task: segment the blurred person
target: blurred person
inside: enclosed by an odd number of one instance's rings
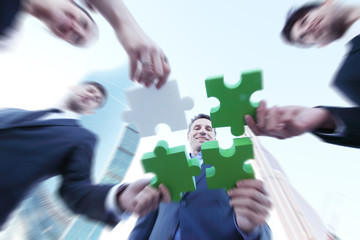
[[[127,53],[130,60],[130,79],[145,85],[147,87],[154,83],[157,88],[161,88],[167,80],[170,70],[170,66],[167,58],[161,48],[156,45],[145,33],[137,23],[125,5],[121,0],[88,0],[86,3],[89,9],[99,11],[110,24],[114,30],[117,37]],[[71,44],[75,46],[86,46],[98,39],[98,27],[88,12],[81,6],[84,6],[73,0],[5,0],[0,2],[0,37],[6,38],[15,26],[15,19],[19,11],[23,11],[42,21],[53,34]]]
[[[360,126],[358,123],[360,119],[360,36],[359,34],[349,42],[350,49],[336,75],[334,82],[335,86],[349,99],[358,106],[347,108],[322,106],[311,108],[300,106],[287,106],[267,108],[264,100],[260,105],[257,111],[257,117],[256,122],[249,116],[244,117],[248,125],[255,134],[279,138],[282,139],[300,135],[307,132],[311,132],[325,141],[330,143],[347,146],[360,148]],[[282,35],[287,43],[297,46],[325,46],[342,37],[354,23],[360,19],[360,5],[341,5],[332,0],[328,0],[323,3],[313,3],[307,4],[293,11],[288,18],[282,31]]]
[[[71,88],[69,93],[63,101],[59,108],[39,111],[28,111],[20,109],[10,109],[0,110],[0,227],[4,227],[7,218],[31,190],[35,186],[42,181],[56,175],[62,175],[62,183],[59,191],[60,195],[70,209],[76,213],[84,214],[91,218],[99,220],[110,225],[115,226],[124,216],[124,212],[134,212],[141,216],[157,208],[160,201],[170,201],[170,194],[162,185],[158,190],[148,186],[150,181],[143,179],[130,184],[93,184],[90,176],[93,154],[96,142],[96,136],[92,133],[79,125],[78,119],[80,115],[93,113],[96,108],[100,107],[105,103],[106,91],[98,82],[86,82]]]
[[[265,221],[271,207],[270,197],[265,189],[263,182],[255,179],[238,181],[235,188],[231,189],[227,192],[223,189],[208,189],[206,183],[205,170],[209,165],[202,164],[202,170],[200,175],[196,177],[196,190],[193,192],[184,193],[180,202],[162,203],[159,205],[158,209],[139,219],[129,237],[130,240],[147,239],[172,239],[176,240],[183,239],[247,239],[251,240],[260,239],[271,239],[271,231]],[[189,126],[187,137],[190,144],[191,150],[190,157],[196,157],[202,162],[201,144],[216,139],[215,131],[211,125],[210,115],[200,114],[193,118]]]

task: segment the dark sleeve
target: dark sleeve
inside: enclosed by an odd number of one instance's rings
[[[259,240],[271,240],[272,238],[272,233],[270,227],[269,228],[268,224],[264,223],[266,224],[262,224],[261,227],[261,234]]]
[[[149,239],[150,236],[153,228],[155,224],[158,214],[158,210],[155,210],[145,216],[138,219],[135,226],[129,236],[128,240],[145,240]]]
[[[14,27],[14,22],[17,15],[20,10],[21,4],[21,0],[1,0],[0,3],[0,37],[5,36],[7,32],[8,31],[12,28]]]
[[[355,103],[355,104],[360,105],[360,36],[357,36],[349,43],[353,45],[347,56],[343,62],[337,73],[334,81],[334,85],[349,99]]]
[[[91,180],[90,172],[94,146],[96,141],[95,136],[90,135],[85,137],[82,142],[76,145],[68,155],[64,167],[63,165],[62,174],[63,181],[59,192],[61,196],[70,209],[76,213],[84,214],[91,218],[104,222],[110,225],[115,226],[118,222],[113,214],[114,213],[107,212],[105,208],[105,200],[108,193],[113,186],[114,185],[94,185]]]
[[[329,134],[320,130],[312,132],[317,136],[326,142],[339,145],[357,148],[360,148],[360,107],[347,108],[335,107],[321,107],[326,109],[336,118],[341,120],[345,124],[345,129],[343,133],[339,135],[335,134]]]

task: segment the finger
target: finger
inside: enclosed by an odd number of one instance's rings
[[[261,216],[266,216],[270,213],[269,212],[270,207],[262,204],[249,198],[234,198],[230,200],[230,206],[234,208],[234,210],[245,209],[254,213]]]
[[[134,201],[133,212],[138,213],[136,214],[142,215],[146,214],[153,210],[156,205],[156,204],[153,203],[158,203],[160,200],[160,193],[155,189],[149,186],[147,186],[142,192],[135,197]]]
[[[266,219],[266,216],[257,214],[249,209],[244,208],[240,208],[238,209],[234,209],[236,216],[242,216],[253,224],[254,228],[256,226],[264,223]]]
[[[171,200],[171,196],[170,193],[166,187],[164,187],[166,186],[162,184],[159,186],[159,190],[161,194],[161,201],[168,202],[172,201]]]
[[[139,76],[139,82],[143,84],[147,87],[149,87],[153,82],[156,76],[155,75],[153,63],[153,60],[150,54],[151,53],[147,51],[141,54],[141,56],[140,61],[142,65],[142,70]]]
[[[170,73],[171,69],[167,58],[166,56],[163,56],[162,61],[163,71],[163,75],[158,78],[158,82],[156,86],[156,88],[160,89],[166,82]]]
[[[238,203],[238,204],[243,203],[248,203],[249,205],[242,205],[247,207],[252,208],[257,206],[256,203],[267,209],[272,207],[272,202],[268,194],[264,193],[261,192],[252,188],[239,188],[237,189],[232,191],[232,193],[228,195],[231,199],[231,201],[234,201]],[[255,204],[254,206],[250,206],[253,204]],[[258,208],[254,208],[255,211]]]
[[[266,126],[265,128],[268,136],[277,137],[275,138],[283,139],[287,135],[286,133],[284,124],[281,119],[282,119],[282,111],[280,110],[281,108],[277,106],[275,106],[270,109],[269,109],[268,113]]]
[[[278,116],[277,106],[272,106],[267,113],[266,118],[265,116],[266,121],[265,126],[266,132],[272,133],[276,131],[276,128]]]
[[[262,100],[259,105],[257,109],[256,116],[257,117],[256,122],[258,127],[262,129],[265,127],[266,119],[265,119],[267,115],[266,101]]]
[[[246,180],[241,180],[236,183],[237,188],[230,189],[229,191],[245,188],[243,189],[254,189],[262,193],[267,195],[268,193],[265,187],[265,185],[262,181],[255,179],[244,179]]]
[[[140,68],[137,58],[131,58],[130,56],[130,80],[135,81],[138,79],[135,79],[135,75],[139,68]]]
[[[251,201],[255,201],[265,206],[271,206],[271,203],[268,196],[261,192],[253,188],[246,188],[242,187],[244,188],[240,188],[233,190],[230,194],[229,192],[229,197],[232,199],[251,199]]]
[[[150,184],[151,180],[151,178],[142,178],[144,179],[140,179],[133,183],[134,184],[132,185],[137,184],[135,185],[136,187],[134,191],[141,193],[140,192],[143,190]],[[149,187],[151,187],[150,185]]]
[[[152,53],[152,59],[154,72],[156,76],[157,77],[162,76],[164,73],[163,69],[162,58],[163,54],[160,54],[160,52],[156,51]]]
[[[246,115],[245,117],[245,121],[248,126],[252,131],[254,134],[260,136],[258,135],[263,135],[263,133],[260,128],[256,125],[254,120],[250,115]]]
[[[142,65],[138,60],[136,63],[135,70],[132,80],[132,81],[137,82],[141,84],[140,79],[140,75],[142,71]]]

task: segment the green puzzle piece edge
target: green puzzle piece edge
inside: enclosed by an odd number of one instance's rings
[[[247,179],[255,179],[254,172],[250,164],[243,164],[250,159],[254,159],[253,145],[250,138],[237,138],[233,140],[233,146],[228,149],[220,149],[217,141],[212,141],[206,142],[202,144],[201,148],[204,164],[209,164],[214,166],[206,169],[206,176],[208,188],[211,189],[225,188],[227,190],[236,187],[236,182],[240,180]]]
[[[233,85],[229,85],[224,82],[224,77],[220,76],[207,78],[205,82],[207,94],[208,97],[214,97],[218,99],[220,103],[218,106],[211,108],[210,114],[213,127],[231,127],[231,131],[232,135],[237,136],[244,134],[245,130],[244,128],[245,122],[244,118],[247,114],[256,119],[256,110],[259,104],[258,102],[255,103],[250,101],[250,98],[253,93],[262,89],[262,72],[258,69],[253,71],[243,72],[241,75],[241,80],[237,83]]]
[[[151,172],[157,175],[151,180],[151,186],[158,187],[162,183],[167,187],[170,193],[172,200],[177,202],[181,200],[182,194],[184,192],[195,191],[196,189],[195,177],[201,173],[201,168],[200,161],[196,158],[189,159],[185,146],[181,146],[170,148],[168,148],[168,143],[162,140],[158,142],[153,152],[149,152],[144,154],[141,159],[144,170],[148,173]]]

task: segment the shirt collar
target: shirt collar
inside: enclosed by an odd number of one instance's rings
[[[62,109],[60,108],[58,109],[62,111],[61,112],[60,114],[61,114],[63,118],[74,119],[76,120],[80,119],[80,114],[77,113],[66,109]]]
[[[192,153],[189,154],[191,158],[195,158],[195,157],[199,159],[200,160],[201,159],[202,161],[202,155],[201,150],[196,156]]]
[[[47,114],[43,116],[36,120],[44,120],[61,119],[70,119],[79,120],[80,118],[80,114],[77,113],[66,109],[56,108],[61,111],[59,112],[55,112]]]

